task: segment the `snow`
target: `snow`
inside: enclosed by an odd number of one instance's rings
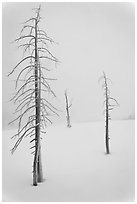
[[[3,201],[12,202],[41,202],[39,201],[48,202],[59,202],[63,201],[74,202],[87,202],[85,201],[94,202],[101,202],[134,201],[134,186],[135,174],[134,170],[135,166],[134,157],[135,144],[134,131],[134,120],[127,120],[123,121],[110,121],[110,155],[105,155],[104,134],[104,122],[74,123],[71,128],[67,128],[65,124],[49,127],[45,136],[42,141],[42,153],[43,171],[45,182],[40,184],[36,187],[32,186],[32,159],[33,159],[30,148],[29,138],[24,140],[15,153],[11,155],[9,150],[11,149],[12,145],[10,138],[16,130],[3,130]]]

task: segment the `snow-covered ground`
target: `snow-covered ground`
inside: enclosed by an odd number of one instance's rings
[[[73,124],[71,128],[67,128],[65,125],[52,126],[47,129],[47,133],[42,141],[42,153],[43,171],[45,179],[45,182],[36,187],[32,186],[32,176],[31,172],[32,168],[32,157],[30,149],[29,138],[24,140],[13,156],[9,153],[12,146],[12,141],[9,139],[16,130],[4,130],[3,133],[3,201],[13,202],[18,201],[30,202],[49,201],[83,201],[81,202],[88,201],[134,201],[134,167],[134,151],[135,147],[134,136],[134,120],[129,121],[110,121],[110,148],[111,154],[107,155],[103,152],[105,151],[104,140],[104,122],[97,122]]]

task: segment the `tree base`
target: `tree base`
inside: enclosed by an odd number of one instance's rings
[[[39,186],[37,184],[33,184],[33,186]]]
[[[44,181],[43,176],[41,177],[40,175],[37,180],[38,183],[42,183]]]
[[[108,155],[111,153],[109,152],[104,153],[107,155]]]

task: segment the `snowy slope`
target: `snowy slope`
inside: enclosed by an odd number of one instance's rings
[[[104,122],[97,122],[72,124],[72,128],[68,128],[63,125],[53,126],[48,128],[45,137],[42,141],[42,151],[43,171],[45,179],[45,182],[36,187],[32,187],[32,177],[31,173],[32,167],[32,157],[30,149],[29,138],[23,141],[21,145],[12,157],[9,151],[12,147],[12,143],[10,137],[16,130],[7,130],[3,131],[3,201],[25,201],[32,201],[30,202],[39,201],[94,201],[134,201],[134,121],[111,121],[110,126],[110,148],[111,154],[107,156],[104,152]]]

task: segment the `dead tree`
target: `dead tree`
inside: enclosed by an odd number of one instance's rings
[[[66,89],[65,94],[66,108],[66,113],[67,123],[67,127],[71,128],[69,127],[71,127],[70,120],[69,108],[72,106],[72,103],[69,104],[68,100],[67,91]]]
[[[45,31],[41,29],[39,25],[41,20],[40,11],[40,5],[39,8],[35,9],[35,16],[27,20],[24,24],[19,37],[14,41],[18,43],[18,48],[24,48],[24,58],[20,60],[8,75],[9,76],[17,72],[17,77],[15,81],[15,86],[16,92],[13,98],[11,99],[17,106],[14,113],[19,115],[9,124],[16,122],[18,123],[18,132],[10,138],[17,140],[11,150],[11,154],[15,152],[19,145],[25,137],[30,137],[30,143],[33,145],[30,147],[34,156],[33,165],[33,185],[36,186],[38,182],[43,182],[43,178],[41,156],[41,144],[42,134],[47,133],[43,130],[47,127],[47,123],[52,123],[49,117],[52,113],[52,115],[56,114],[58,117],[57,109],[53,106],[49,100],[49,95],[56,98],[56,96],[48,82],[50,80],[57,80],[48,77],[47,73],[52,70],[44,65],[44,59],[49,65],[48,60],[50,63],[57,63],[58,61],[56,57],[51,53],[49,49],[49,45],[54,43],[53,39],[49,37]]]
[[[114,107],[119,105],[117,101],[117,100],[112,97],[111,97],[109,88],[108,87],[108,81],[112,83],[112,81],[108,78],[106,76],[105,72],[103,72],[103,76],[102,76],[98,79],[100,80],[98,81],[103,80],[103,84],[102,87],[104,90],[104,94],[105,98],[104,103],[103,103],[105,107],[104,111],[105,115],[105,140],[106,154],[110,154],[109,141],[110,140],[109,133],[109,120],[111,120],[110,111],[111,111],[115,108]]]

